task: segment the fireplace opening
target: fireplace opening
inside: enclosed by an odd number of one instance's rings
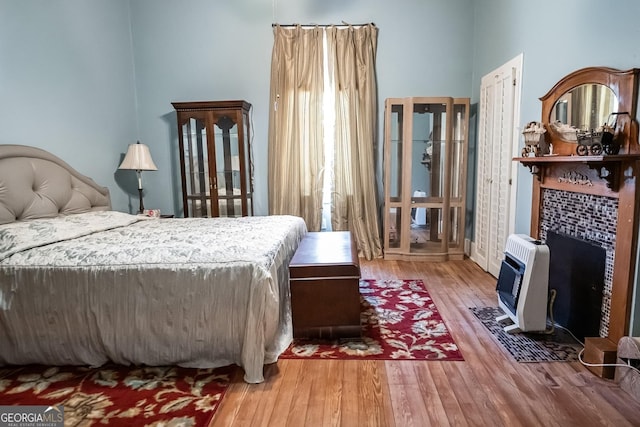
[[[545,243],[549,248],[549,290],[556,289],[556,294],[552,312],[555,323],[571,331],[575,337],[584,342],[585,337],[599,337],[603,292],[605,277],[606,250],[599,244],[561,233],[548,230]]]

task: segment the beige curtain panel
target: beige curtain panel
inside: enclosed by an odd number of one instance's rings
[[[379,233],[375,179],[375,160],[374,151],[376,143],[377,91],[375,68],[375,57],[377,45],[377,28],[371,24],[357,28],[351,27],[345,28],[327,27],[327,38],[329,69],[333,71],[335,98],[336,124],[335,128],[334,185],[332,196],[332,230],[352,230],[355,235],[361,255],[369,259],[382,256],[382,248]]]
[[[269,131],[268,164],[269,172],[269,214],[286,214],[299,216],[304,219],[310,231],[319,231],[321,226],[322,194],[324,159],[322,116],[323,78],[323,28],[284,27],[275,26],[271,70],[271,75]]]

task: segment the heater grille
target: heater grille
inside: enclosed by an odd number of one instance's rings
[[[535,247],[533,244],[534,240],[527,236],[517,235],[511,235],[507,240],[505,248],[505,252],[509,254],[514,258],[525,264],[529,258],[532,251],[535,251]]]

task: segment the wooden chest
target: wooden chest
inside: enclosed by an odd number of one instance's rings
[[[290,278],[293,330],[295,338],[343,338],[361,336],[360,313],[360,295],[359,290],[360,270],[355,242],[349,231],[344,232],[309,232],[301,242],[289,266]]]

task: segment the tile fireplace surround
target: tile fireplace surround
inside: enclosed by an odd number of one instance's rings
[[[606,252],[603,300],[601,311],[599,336],[604,338],[608,335],[611,305],[611,299],[613,284],[613,268],[615,257],[616,231],[616,224],[618,213],[618,199],[610,197],[568,191],[543,188],[541,198],[539,236],[541,240],[546,241],[548,232],[553,231],[595,243],[604,248]]]

